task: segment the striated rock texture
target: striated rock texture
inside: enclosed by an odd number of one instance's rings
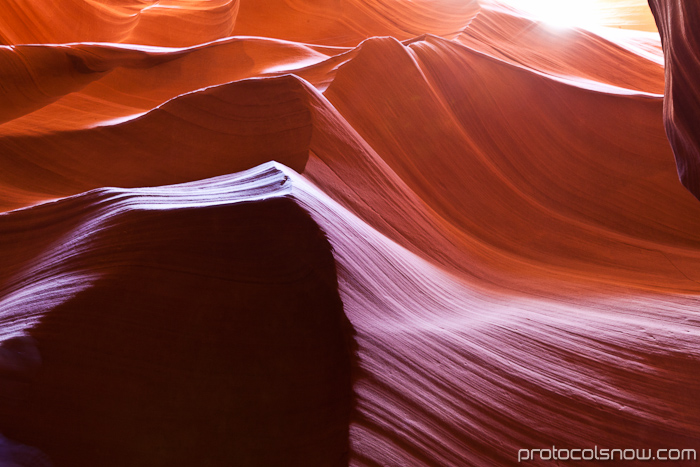
[[[673,148],[681,182],[700,200],[700,89],[697,78],[700,74],[700,32],[696,26],[700,20],[700,5],[696,2],[689,2],[669,0],[649,0],[649,4],[656,20],[664,50],[666,80],[664,110],[664,117],[667,134]]]
[[[674,105],[664,73],[685,72],[684,61],[665,69],[670,40],[638,30],[556,28],[500,2],[374,0],[173,2],[67,2],[58,15],[47,2],[3,6],[0,93],[0,433],[0,460],[26,466],[341,466],[516,466],[520,449],[700,449],[700,203],[679,181],[673,151],[696,149],[691,136],[664,128],[664,108]],[[691,106],[692,75],[673,90],[674,97]],[[638,15],[638,2],[613,2],[626,22]],[[700,120],[688,111],[671,123],[690,128]],[[674,35],[679,17],[666,16]]]

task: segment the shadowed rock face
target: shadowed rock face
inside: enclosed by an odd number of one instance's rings
[[[649,5],[654,15],[663,45],[665,61],[665,85],[664,120],[667,134],[673,149],[681,181],[696,198],[700,199],[700,86],[697,81],[700,74],[700,30],[697,26],[700,22],[700,3],[693,1],[669,0],[649,0]]]
[[[315,223],[292,199],[282,198],[233,204],[166,209],[128,195],[114,196],[99,192],[37,210],[20,211],[2,219],[0,229],[6,232],[21,223],[65,217],[73,232],[83,231],[87,236],[69,234],[53,251],[0,252],[6,260],[29,261],[44,258],[35,274],[6,281],[4,295],[27,293],[13,305],[39,321],[29,332],[36,344],[27,358],[7,367],[7,373],[22,374],[20,378],[3,378],[0,384],[0,425],[3,433],[26,444],[40,446],[57,466],[285,466],[292,465],[347,466],[350,392],[348,329],[338,294],[335,267],[328,241]],[[81,290],[41,290],[42,273],[67,278]],[[17,348],[24,340],[17,337],[5,347]],[[81,276],[88,268],[98,275],[88,280]],[[57,228],[49,221],[44,234],[50,236]],[[42,294],[48,301],[31,299]]]
[[[631,23],[631,30],[558,28],[502,4],[459,0],[268,0],[264,1],[102,0],[56,2],[7,0],[0,8],[0,41],[14,46],[0,47],[0,405],[0,455],[15,462],[45,450],[60,467],[206,465],[515,467],[521,448],[700,448],[700,202],[681,184],[664,126],[664,52],[658,35]],[[681,57],[672,85],[666,104],[677,139],[684,181],[692,180],[692,77],[693,63]],[[678,2],[660,5],[672,35],[684,29]],[[623,19],[636,17],[641,0],[612,0]]]

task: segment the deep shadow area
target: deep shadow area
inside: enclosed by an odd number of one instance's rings
[[[700,33],[696,25],[700,17],[700,5],[696,2],[680,2],[664,0],[647,0],[656,22],[664,52],[665,66],[664,122],[668,139],[673,149],[679,177],[684,186],[700,201],[700,136],[697,127],[700,116],[700,88],[697,84],[697,77],[700,72]]]
[[[94,238],[76,263],[101,273],[101,278],[92,286],[46,314],[32,333],[43,359],[41,370],[19,401],[4,402],[0,408],[0,431],[10,438],[37,447],[49,455],[57,467],[195,466],[340,466],[348,464],[348,428],[351,405],[351,327],[342,310],[331,247],[323,233],[304,210],[288,197],[202,208],[155,210],[128,210],[116,215]]]

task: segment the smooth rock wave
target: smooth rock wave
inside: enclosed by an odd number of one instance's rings
[[[518,465],[518,450],[547,448],[700,449],[700,204],[698,200],[698,87],[692,79],[698,63],[692,2],[650,1],[661,35],[649,31],[651,14],[636,1],[607,2],[626,29],[558,28],[500,2],[336,0],[83,2],[74,0],[60,8],[43,0],[24,7],[12,1],[0,9],[0,205],[0,433],[0,461],[30,466],[106,466],[495,466]]]

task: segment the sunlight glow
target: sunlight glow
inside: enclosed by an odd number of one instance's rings
[[[513,6],[552,26],[565,28],[572,27],[583,27],[587,28],[601,26],[606,22],[605,16],[601,10],[601,6],[598,0],[506,0],[505,3]]]

